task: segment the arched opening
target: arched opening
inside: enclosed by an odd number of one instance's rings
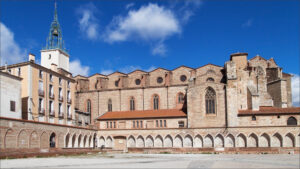
[[[145,147],[144,140],[142,136],[139,136],[137,139],[137,147]]]
[[[256,134],[253,133],[249,136],[248,141],[248,147],[258,147],[258,136],[257,138]]]
[[[171,136],[169,135],[165,137],[164,141],[164,145],[162,146],[167,147],[173,147],[173,140]]]
[[[98,144],[97,142],[98,140],[97,141],[97,137],[96,133],[94,133],[93,138],[93,148],[96,148]]]
[[[104,147],[108,147],[111,148],[112,146],[112,142],[113,142],[111,137],[107,137],[106,142],[106,146]]]
[[[134,97],[131,97],[130,100],[130,110],[133,111],[135,110],[135,101]]]
[[[130,147],[136,147],[136,143],[134,137],[132,136],[130,136],[127,141],[127,146]]]
[[[204,139],[204,147],[214,147],[213,138],[209,133]]]
[[[203,147],[203,138],[199,135],[197,135],[194,139],[194,147],[200,148]]]
[[[19,133],[18,138],[18,148],[28,148],[28,137],[25,131],[26,130],[23,130]]]
[[[183,147],[193,147],[193,140],[191,136],[190,135],[186,135],[183,141]]]
[[[208,87],[206,91],[205,98],[206,110],[206,114],[215,114],[216,112],[216,94],[213,88],[209,87]]]
[[[152,136],[148,136],[146,139],[146,143],[145,141],[146,147],[154,147],[154,142]]]
[[[105,139],[102,135],[99,140],[99,146],[101,149],[105,147]]]
[[[282,141],[282,137],[279,133],[275,133],[272,137],[272,147],[282,147],[283,146]]]
[[[185,99],[184,98],[184,94],[180,92],[181,93],[178,93],[177,103],[180,104],[184,104]]]
[[[86,105],[86,109],[87,113],[91,113],[91,102],[88,98]]]
[[[92,136],[90,136],[89,139],[89,146],[87,147],[93,147]]]
[[[268,134],[265,133],[261,135],[260,138],[259,143],[259,147],[270,147],[270,138]]]
[[[179,148],[183,147],[183,140],[181,136],[179,135],[177,135],[174,140],[174,147],[178,147]]]
[[[287,124],[288,126],[293,125],[297,125],[297,119],[294,117],[289,117],[287,121]]]
[[[153,97],[153,108],[154,110],[158,110],[159,108],[159,96],[155,94]]]
[[[237,136],[237,142],[236,140],[237,147],[247,147],[247,141],[245,140],[247,140],[245,135],[241,133]]]
[[[235,139],[233,135],[232,134],[228,134],[225,139],[225,147],[235,147]]]
[[[49,142],[50,138],[49,135],[45,132],[43,132],[40,138],[40,148],[49,148]]]
[[[82,135],[80,134],[78,138],[78,147],[83,147],[81,140],[82,140]]]
[[[110,98],[108,101],[108,112],[111,112],[112,110],[112,100]]]
[[[49,146],[50,144],[50,148],[55,148],[56,146],[56,134],[54,133],[53,132],[50,136],[49,142],[50,142]]]
[[[73,148],[77,145],[75,145],[76,139],[76,134],[74,134],[72,138],[72,146]]]
[[[156,137],[154,143],[154,147],[163,147],[163,138],[159,135],[157,136]]]
[[[220,134],[218,134],[215,139],[215,147],[219,147],[217,148],[221,147],[224,147],[224,139],[222,135]]]
[[[293,134],[289,133],[288,134],[287,133],[285,137],[284,144],[285,146],[283,147],[295,147],[295,138]]]
[[[39,139],[38,135],[36,131],[33,131],[30,136],[30,143],[29,141],[30,145],[30,148],[39,148],[40,144],[39,143]]]
[[[66,148],[69,147],[70,134],[69,133],[66,135],[65,142],[65,146]]]

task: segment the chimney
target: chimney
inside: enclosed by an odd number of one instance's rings
[[[35,62],[35,55],[31,53],[29,53],[29,61],[34,62]]]
[[[53,63],[51,65],[51,70],[57,72],[57,65]]]

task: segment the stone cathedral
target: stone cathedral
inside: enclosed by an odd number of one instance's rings
[[[204,65],[200,62],[198,68],[193,68],[186,66],[180,66],[171,70],[159,68],[149,72],[138,70],[128,73],[117,72],[107,75],[97,73],[88,77],[78,75],[74,77],[69,71],[69,62],[70,56],[64,45],[61,26],[58,21],[57,9],[55,5],[54,19],[51,25],[45,48],[41,49],[41,65],[35,62],[35,55],[30,53],[28,61],[1,67],[1,95],[6,98],[7,102],[1,101],[1,109],[0,148],[6,150],[24,149],[73,148],[88,148],[143,152],[148,151],[192,152],[211,151],[255,151],[275,150],[279,152],[285,150],[299,152],[300,142],[300,107],[292,107],[291,75],[285,72],[273,58],[267,59],[261,56],[248,57],[248,53],[235,53],[228,56],[228,61],[221,65],[208,64]]]

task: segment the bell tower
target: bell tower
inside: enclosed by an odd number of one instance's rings
[[[67,71],[69,71],[69,55],[67,51],[64,46],[64,42],[62,39],[62,33],[60,25],[58,21],[57,10],[57,6],[55,1],[54,18],[54,19],[51,24],[49,35],[46,42],[46,46],[41,50],[41,65],[47,68],[51,69],[51,65],[53,64],[57,65],[57,68],[61,68]]]

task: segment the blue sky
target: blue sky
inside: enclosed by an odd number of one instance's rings
[[[191,66],[195,68],[210,63],[222,66],[229,58],[230,54],[237,52],[247,52],[251,58],[258,54],[268,59],[273,57],[278,64],[284,68],[284,72],[295,74],[299,81],[299,21],[300,1],[294,0],[282,1],[278,0],[254,1],[224,1],[204,1],[116,1],[85,1],[57,0],[58,18],[61,25],[66,47],[69,51],[71,63],[71,71],[75,74],[91,75],[95,73],[110,73],[117,70],[127,73],[135,69],[151,70],[158,67],[163,67],[167,69],[173,69],[181,65]],[[40,49],[45,46],[51,22],[53,19],[54,1],[40,1],[36,0],[28,1],[15,1],[1,0],[1,62],[13,63],[26,60],[29,52],[34,53],[39,60],[40,54]]]

